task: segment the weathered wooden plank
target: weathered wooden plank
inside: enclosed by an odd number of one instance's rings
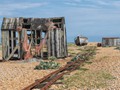
[[[64,54],[63,49],[63,40],[62,29],[61,32],[61,56],[62,58]]]
[[[50,43],[50,33],[51,31],[49,29],[48,34],[47,43],[47,47],[48,57],[50,57],[51,53],[50,52],[51,48]]]
[[[6,35],[6,31],[2,31],[2,58],[5,59],[7,52],[7,44],[6,46],[7,42],[6,38],[7,40]]]
[[[22,30],[20,33],[20,59],[23,59],[24,56],[22,55],[24,54],[23,43],[24,39],[23,41],[24,37],[25,30]]]
[[[7,51],[9,57],[10,51],[10,36],[9,35],[10,31],[6,31],[7,33]]]
[[[6,18],[4,16],[2,23],[1,30],[5,29],[4,28],[5,20]]]
[[[11,49],[13,52],[14,44],[13,39],[14,41],[13,36],[13,31],[11,31]]]
[[[12,18],[9,19],[8,27],[9,31],[12,27]]]
[[[55,56],[54,47],[54,30],[52,28],[51,33],[52,42],[51,40],[52,44],[52,56]]]
[[[15,24],[14,26],[15,20],[15,18],[4,18],[3,20],[2,29],[9,29],[7,30],[15,29]]]
[[[37,45],[37,31],[36,30],[34,31],[35,35],[35,45]]]
[[[59,52],[61,58],[61,29],[59,29]]]
[[[19,18],[15,18],[14,22],[13,25],[14,23],[14,28],[17,29],[18,27],[22,27],[23,22],[23,18],[21,17]]]
[[[4,22],[2,28],[3,29],[10,29],[8,28],[9,20],[8,18],[4,18]]]
[[[44,40],[42,38],[42,30],[40,30],[40,41]],[[40,52],[41,52],[40,55],[42,59],[43,57],[43,47]]]
[[[18,49],[18,58],[21,58],[21,54],[20,47],[20,32],[16,32],[18,33],[18,43],[17,41]]]
[[[4,59],[9,56],[10,50],[9,37],[9,31],[2,31],[2,49],[3,47],[2,52],[3,56],[2,54],[3,59]]]
[[[4,47],[5,53],[4,51],[5,59],[8,55],[7,51],[8,53],[7,46],[7,39],[8,41],[7,36],[7,32],[5,30],[5,37],[6,35],[5,39],[5,43],[4,41],[5,45],[5,49]]]
[[[68,56],[67,45],[67,41],[66,28],[65,23],[65,19],[63,18],[62,22],[63,24],[62,25],[64,33],[64,55],[65,57]]]
[[[59,52],[59,36],[58,29],[59,31],[58,27],[55,31],[56,31],[56,51],[57,57],[60,57]]]
[[[64,57],[65,52],[63,51],[65,50],[64,45],[64,41],[63,30],[61,30],[61,57]]]
[[[20,47],[17,45],[12,52],[5,60],[8,60],[14,55],[15,51]]]

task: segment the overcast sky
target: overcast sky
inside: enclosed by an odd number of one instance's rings
[[[47,17],[59,17],[64,16],[66,21],[67,36],[68,42],[74,42],[74,40],[75,36],[79,35],[83,35],[89,38],[89,41],[101,41],[101,38],[104,37],[110,37],[114,36],[119,37],[120,35],[120,0],[0,0],[0,25],[3,17],[38,17],[42,18]]]

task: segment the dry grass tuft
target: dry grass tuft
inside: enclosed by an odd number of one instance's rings
[[[96,89],[100,88],[103,88],[107,86],[108,84],[106,83],[110,80],[112,80],[116,78],[109,73],[105,71],[91,72],[88,71],[88,72],[85,71],[89,69],[82,68],[73,75],[68,77],[69,76],[65,77],[64,78],[63,82],[64,84],[64,88],[62,87],[64,89],[66,89],[70,90],[68,89],[72,90],[70,88],[76,87],[77,88],[82,88],[86,87],[90,89],[98,88]]]

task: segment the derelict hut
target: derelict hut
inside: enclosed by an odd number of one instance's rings
[[[43,58],[46,57],[54,56],[58,58],[66,57],[68,54],[67,49],[67,45],[66,32],[65,21],[64,17],[46,18],[25,18],[22,17],[18,18],[4,18],[3,21],[1,29],[2,35],[2,57],[4,60],[8,60],[14,58],[23,59],[25,51],[23,48],[26,47],[23,45],[28,43],[28,44],[30,48],[31,46],[30,51],[33,57],[35,56]],[[38,52],[36,56],[35,46],[39,46],[43,43],[42,48],[40,46],[40,49],[39,54]],[[55,28],[49,28],[51,24],[51,22],[55,24],[54,25]],[[24,43],[25,39],[27,41]],[[44,42],[46,44],[43,44]]]
[[[120,44],[120,37],[103,37],[102,40],[102,46],[119,46]]]

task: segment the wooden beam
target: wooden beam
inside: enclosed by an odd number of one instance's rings
[[[64,17],[62,21],[63,25],[62,23],[64,34],[64,47],[65,57],[68,56],[68,52],[67,45],[67,40],[66,29]]]
[[[42,30],[40,30],[40,43],[42,40]],[[42,52],[40,54],[42,59],[43,57],[43,47],[42,47],[40,52]]]
[[[18,42],[16,42],[19,47],[18,48],[18,58],[21,58],[21,54],[20,47],[20,32],[16,32],[18,33]]]
[[[59,29],[59,52],[61,58],[61,29]]]
[[[51,48],[50,43],[50,31],[51,33],[50,29],[48,32],[47,45],[48,56],[49,58],[51,54],[50,53]]]
[[[7,46],[6,43],[7,39],[6,41],[6,32],[4,31],[2,31],[2,58],[5,59],[7,51],[7,47],[5,46]]]
[[[14,43],[13,40],[14,40],[13,37],[14,39],[13,35],[13,31],[11,31],[11,46],[12,50],[11,48],[12,52],[14,47]]]
[[[5,60],[8,60],[14,55],[15,51],[20,47],[17,45],[12,52]]]
[[[10,39],[9,35],[10,31],[9,30],[5,32],[8,32],[6,33],[7,35],[7,54],[9,57],[10,51]]]
[[[59,57],[60,57],[59,52],[59,36],[58,29],[59,31],[58,27],[55,31],[56,31],[56,56]]]
[[[51,32],[52,30],[51,34],[52,34],[51,38],[52,36],[52,56],[55,56],[54,47],[55,47],[54,43],[55,45],[54,40],[55,42],[54,35],[54,30],[52,28]]]

